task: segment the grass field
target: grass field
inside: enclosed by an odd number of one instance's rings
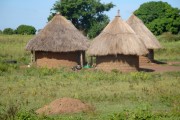
[[[30,53],[24,50],[27,41],[34,36],[15,36],[17,35],[10,36],[0,35],[0,60],[2,61],[12,59],[18,61],[18,64],[14,65],[5,64],[1,62],[0,67],[0,120],[7,119],[14,120],[81,120],[128,120],[158,119],[175,120],[180,120],[180,72],[152,73],[139,72],[125,73],[121,73],[113,70],[111,73],[107,73],[100,71],[94,71],[86,69],[77,72],[73,72],[66,68],[53,69],[39,68],[21,68],[20,65],[28,64],[30,56]],[[35,110],[54,100],[63,97],[69,97],[76,98],[93,105],[96,109],[92,111],[75,114],[50,116],[39,116],[34,113]],[[180,41],[174,42],[164,42],[160,43],[164,46],[164,50],[157,50],[155,58],[158,60],[169,61],[180,61]]]

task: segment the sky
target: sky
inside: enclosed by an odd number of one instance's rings
[[[11,28],[16,29],[18,26],[23,24],[28,25],[34,26],[37,30],[40,29],[42,29],[47,23],[47,19],[50,14],[50,10],[53,6],[53,4],[58,0],[0,0],[0,30],[2,30],[5,28]],[[160,0],[101,0],[102,3],[107,3],[111,2],[115,5],[117,5],[114,8],[107,12],[105,12],[109,17],[111,21],[117,14],[117,10],[119,9],[120,10],[120,14],[122,18],[122,19],[127,20],[133,12],[133,11],[137,10],[140,6],[142,4],[146,2],[153,1],[158,1]],[[180,8],[180,0],[162,0],[160,1],[166,2],[167,2],[173,7]]]

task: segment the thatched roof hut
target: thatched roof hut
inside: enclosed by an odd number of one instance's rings
[[[80,53],[84,54],[85,50],[87,50],[88,47],[87,38],[83,36],[83,34],[75,28],[73,24],[64,17],[59,14],[56,14],[50,22],[46,25],[44,29],[43,29],[31,40],[29,42],[26,47],[26,50],[32,51],[35,55],[34,56],[34,62],[39,66],[55,67],[62,66],[72,66],[78,64],[80,64],[80,56],[82,57]]]
[[[95,38],[92,43],[89,49],[88,50],[88,54],[92,56],[96,56],[96,60],[97,68],[105,70],[110,70],[117,69],[121,71],[132,71],[137,70],[139,66],[138,57],[139,55],[143,55],[148,53],[147,49],[143,43],[138,37],[129,25],[121,19],[120,15],[118,14],[114,19],[112,22],[110,22],[100,34],[100,35]]]
[[[133,14],[132,14],[128,20],[127,21],[127,22],[136,33],[143,42],[145,45],[147,49],[148,47],[149,53],[149,58],[153,60],[154,57],[152,56],[154,56],[153,51],[153,49],[157,49],[161,48],[161,46],[159,42],[153,34],[144,24],[140,19]]]

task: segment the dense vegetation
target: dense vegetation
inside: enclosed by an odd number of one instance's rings
[[[141,5],[139,9],[134,12],[134,14],[138,16],[147,26],[155,35],[159,35],[165,32],[170,32],[174,34],[177,34],[180,30],[180,9],[176,8],[174,8],[166,2],[158,1],[159,2],[151,1],[153,2],[148,2]]]
[[[9,35],[15,34],[28,35],[33,35],[37,32],[36,31],[35,27],[27,25],[21,25],[17,27],[18,28],[14,30],[11,28],[5,28],[3,31],[3,33],[0,29],[0,34],[1,34],[4,33],[2,34]]]
[[[25,35],[34,35],[36,33],[36,29],[32,26],[26,25],[22,25],[18,26],[18,28],[16,30],[17,35],[18,34]]]
[[[6,119],[15,120],[58,120],[85,120],[92,120],[97,119],[102,120],[117,120],[121,119],[125,120],[130,119],[128,120],[136,119],[134,120],[151,119],[165,119],[170,120],[179,119],[180,115],[180,89],[180,72],[154,73],[137,72],[127,73],[121,73],[113,70],[111,73],[107,73],[100,71],[95,71],[87,69],[81,70],[83,71],[74,72],[66,68],[53,69],[41,68],[28,68],[23,65],[28,65],[30,58],[30,52],[25,51],[25,46],[27,43],[33,36],[17,35],[0,35],[0,97],[0,119],[2,120]],[[35,110],[56,99],[63,97],[68,97],[77,98],[85,102],[92,104],[96,109],[95,111],[91,111],[84,113],[66,115],[44,116],[39,116],[34,113]],[[179,53],[180,40],[178,35],[176,36],[168,34],[157,37],[165,48],[162,50],[157,50],[155,53],[157,60],[172,61],[180,61]],[[18,64],[7,64],[3,61],[9,60],[18,60]],[[167,35],[170,38],[165,39]]]
[[[14,34],[14,30],[11,28],[6,28],[3,30],[3,34],[11,35]]]
[[[108,24],[109,20],[108,16],[102,13],[105,11],[109,11],[114,5],[111,3],[103,4],[99,1],[101,0],[58,0],[54,5],[52,9],[52,12],[48,19],[49,21],[55,14],[55,13],[59,12],[74,24],[80,31],[84,32],[84,34],[90,36],[88,37],[92,38],[98,35],[103,28]]]

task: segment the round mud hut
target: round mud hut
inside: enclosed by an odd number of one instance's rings
[[[140,56],[139,59],[140,65],[146,64],[150,62],[153,62],[154,60],[154,49],[160,49],[161,47],[160,43],[159,42],[153,34],[144,24],[140,19],[133,14],[132,14],[128,20],[127,21],[127,22],[136,33],[141,40],[142,40],[149,52],[149,53],[143,56]]]
[[[56,14],[53,18],[45,27],[45,28],[40,31],[34,38],[30,40],[25,49],[31,51],[32,55],[32,63],[40,67],[56,68],[59,67],[70,67],[78,65],[78,64],[82,66],[85,60],[85,52],[88,48],[88,44],[87,39],[81,32],[76,29],[74,25],[64,17],[59,14]]]
[[[119,71],[126,72],[133,71],[137,71],[139,67],[139,55],[143,55],[148,53],[148,52],[145,46],[132,29],[127,23],[122,20],[118,11],[118,15],[114,18],[114,20],[108,24],[105,28],[92,42],[88,50],[88,54],[91,56],[95,56],[96,58],[96,68],[99,69],[106,71],[118,70]]]

